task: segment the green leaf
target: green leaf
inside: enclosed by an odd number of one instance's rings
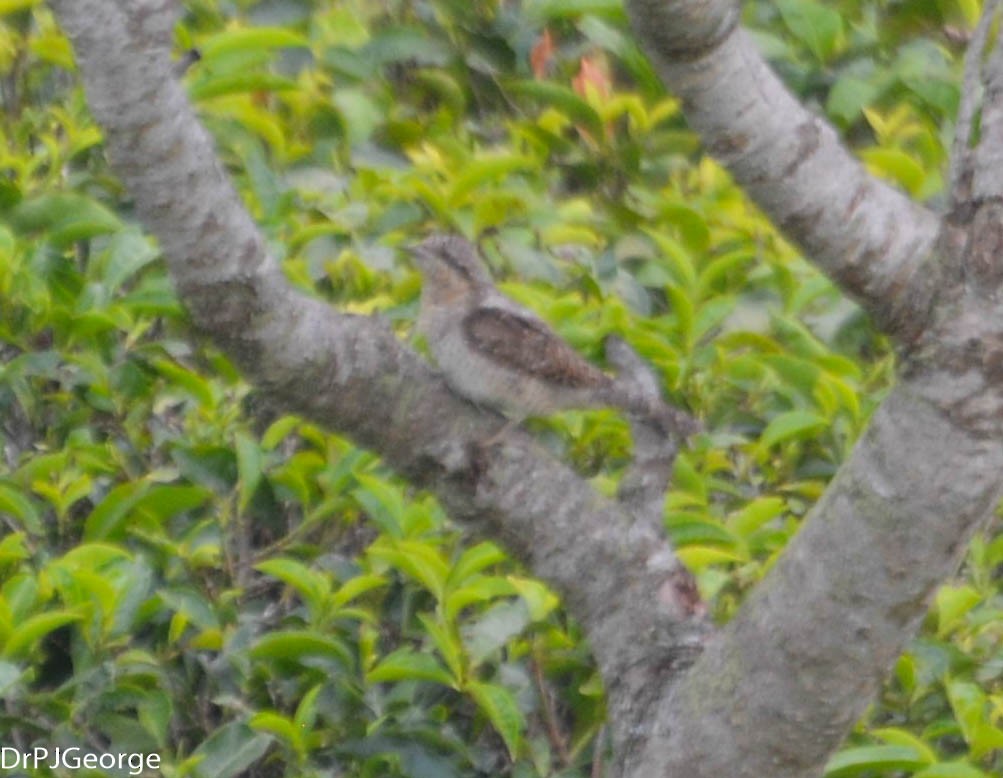
[[[687,451],[682,451],[676,458],[672,481],[675,489],[692,494],[703,503],[707,499],[707,484],[705,480],[695,468]]]
[[[402,648],[387,656],[365,675],[367,683],[393,682],[409,680],[430,681],[457,688],[458,681],[433,656],[423,653],[417,653],[406,648]]]
[[[250,71],[242,72],[203,76],[191,85],[189,92],[193,101],[202,101],[222,96],[255,92],[268,92],[297,91],[297,84],[288,78],[266,73]]]
[[[97,201],[76,193],[53,193],[42,195],[18,204],[7,216],[16,230],[24,232],[46,231],[48,239],[58,247],[66,246],[78,240],[118,231],[124,227],[118,216]]]
[[[122,562],[128,562],[131,558],[130,553],[116,544],[89,542],[80,544],[72,548],[61,557],[53,561],[52,565],[74,570],[80,570],[94,572],[102,572],[107,568]]]
[[[363,46],[370,38],[368,26],[358,13],[348,8],[335,8],[325,9],[324,13],[318,13],[311,23],[316,29],[315,35],[320,38],[325,46],[332,46],[354,49]]]
[[[199,592],[189,588],[176,587],[176,588],[158,590],[157,595],[166,606],[182,616],[185,623],[189,622],[193,623],[203,630],[214,630],[219,629],[220,625],[219,619],[210,602]]]
[[[269,49],[293,47],[306,48],[310,44],[304,37],[285,28],[271,27],[255,27],[251,28],[237,28],[218,33],[201,42],[199,48],[204,62],[211,64],[211,60],[222,55],[245,51],[256,52]]]
[[[525,721],[513,694],[503,687],[495,684],[472,681],[465,688],[504,741],[513,760],[517,759],[522,745],[522,733],[525,727]]]
[[[986,695],[977,685],[969,681],[949,680],[946,685],[949,700],[956,719],[968,744],[973,742],[977,728],[986,723]]]
[[[448,620],[453,621],[464,608],[514,594],[514,589],[510,582],[504,578],[493,576],[478,576],[473,578],[469,578],[464,585],[451,589],[445,599],[445,613]]]
[[[782,514],[787,504],[782,498],[774,497],[761,497],[753,500],[731,515],[728,520],[729,527],[739,536],[746,539],[763,525]]]
[[[710,242],[710,231],[705,218],[700,212],[689,206],[679,203],[667,203],[662,206],[658,215],[659,222],[665,222],[676,226],[687,248],[694,253],[703,254],[707,252]]]
[[[327,575],[311,569],[297,560],[289,558],[273,558],[255,565],[255,569],[280,580],[292,587],[298,592],[314,618],[319,618],[323,613],[327,598],[331,591],[331,585]]]
[[[623,8],[615,8],[611,19],[604,21],[591,11],[580,19],[577,26],[583,36],[598,47],[614,55],[645,96],[656,98],[663,96],[664,88],[655,69],[640,47],[635,38],[626,33],[627,25],[615,22],[617,18],[622,18]],[[617,103],[625,107],[640,134],[650,133],[651,128],[661,120],[660,110],[664,110],[664,105],[647,106],[639,95],[614,92],[604,106],[604,119],[615,118],[616,114],[611,115],[606,112],[611,109],[618,111]]]
[[[822,373],[821,368],[813,362],[786,354],[766,354],[761,358],[764,364],[768,365],[774,370],[784,383],[796,388],[803,397],[810,397]]]
[[[829,116],[845,125],[849,125],[861,118],[863,109],[873,104],[878,98],[883,90],[883,85],[877,82],[872,78],[863,78],[850,75],[846,75],[838,79],[829,92],[826,104],[826,111]]]
[[[472,576],[491,566],[498,564],[506,560],[507,556],[498,546],[491,542],[483,542],[465,550],[461,556],[452,567],[448,577],[448,582],[451,587],[462,583]]]
[[[215,395],[209,380],[167,358],[152,359],[150,364],[174,387],[182,389],[193,397],[201,407],[208,410],[216,406]]]
[[[412,67],[416,64],[421,65],[444,66],[449,63],[451,51],[434,29],[421,26],[402,26],[392,25],[386,28],[374,30],[374,37],[363,47],[363,57],[378,67],[394,63],[407,63]],[[454,80],[447,70],[418,69],[414,74],[420,80],[423,75],[440,74]],[[357,12],[345,9],[345,14],[357,17]]]
[[[988,698],[985,692],[973,682],[961,680],[948,680],[947,685],[948,698],[955,717],[970,748],[972,758],[978,759],[993,751],[1003,748],[1003,731],[996,727],[988,718]]]
[[[13,563],[29,558],[30,554],[25,544],[25,537],[24,533],[16,532],[5,535],[0,541],[0,565],[4,564]]]
[[[12,622],[19,623],[29,616],[38,599],[39,588],[36,576],[25,574],[19,574],[8,578],[0,588],[0,597],[9,608]]]
[[[351,495],[365,511],[368,517],[376,523],[384,533],[394,538],[403,538],[402,526],[405,509],[400,490],[380,479],[360,472],[356,477],[360,487],[352,491]]]
[[[780,12],[784,22],[790,30],[815,56],[821,62],[826,63],[841,46],[843,41],[843,26],[842,17],[838,11],[811,0],[775,0],[776,6]]]
[[[446,663],[453,678],[461,680],[465,677],[463,647],[451,628],[447,625],[441,624],[428,614],[419,614],[419,619],[436,648]]]
[[[464,643],[471,661],[476,664],[482,662],[498,652],[515,637],[523,632],[531,620],[529,611],[525,603],[520,599],[496,602],[474,621],[464,625],[462,631]]]
[[[992,753],[1003,749],[1003,730],[987,722],[981,722],[973,728],[971,740],[971,757],[976,760],[981,759]]]
[[[239,432],[235,437],[235,447],[237,456],[239,499],[239,508],[242,512],[246,510],[262,478],[264,457],[258,441],[243,432]]]
[[[546,618],[560,603],[560,599],[543,583],[535,580],[512,575],[507,579],[523,599],[529,609],[531,620],[540,621]]]
[[[298,728],[290,719],[274,711],[261,711],[250,718],[248,724],[254,731],[267,732],[277,736],[296,752],[302,758],[307,752]]]
[[[169,738],[169,728],[173,712],[171,697],[167,694],[157,689],[142,691],[142,697],[136,706],[139,721],[145,731],[149,733],[160,748],[166,749]]]
[[[202,506],[213,496],[213,492],[204,486],[196,485],[155,484],[141,494],[133,505],[133,512],[150,517],[160,523],[176,516],[196,509]]]
[[[899,657],[895,666],[895,677],[909,695],[911,700],[914,700],[917,691],[918,671],[916,659],[907,653]]]
[[[2,655],[9,659],[16,659],[25,657],[38,641],[51,632],[58,628],[81,619],[81,614],[64,610],[41,613],[29,618],[14,628],[3,647]]]
[[[623,14],[623,3],[619,0],[529,0],[525,5],[524,12],[531,18],[543,20],[554,20],[566,18],[573,18],[593,14],[621,18]]]
[[[678,550],[677,555],[682,563],[694,573],[698,573],[710,565],[747,561],[743,555],[731,550],[718,547],[712,547],[696,545],[692,545]]]
[[[8,692],[19,682],[24,672],[20,665],[10,662],[0,660],[0,698],[14,700],[13,696]]]
[[[466,109],[466,96],[463,86],[451,75],[447,71],[436,69],[424,69],[416,72],[414,76],[416,84],[426,90],[454,114],[461,116]],[[418,57],[422,56],[422,49],[430,46],[434,48],[435,43],[426,37],[422,37],[422,46],[413,46],[407,50],[405,57],[410,58],[415,52]],[[424,51],[425,59],[442,58],[443,53],[440,49]]]
[[[897,183],[910,194],[918,194],[926,180],[926,174],[922,166],[905,152],[898,149],[888,148],[870,148],[859,153],[869,171],[877,175]]]
[[[200,758],[193,774],[199,778],[232,778],[244,774],[253,773],[250,768],[263,757],[273,739],[271,735],[255,732],[245,724],[238,722],[232,722],[218,729],[193,752],[193,757]]]
[[[84,521],[83,539],[88,542],[112,538],[120,535],[131,510],[149,487],[149,483],[145,481],[134,481],[121,484],[112,489],[94,508]]]
[[[486,188],[498,182],[514,172],[533,169],[537,163],[533,158],[524,155],[506,154],[493,155],[471,160],[460,169],[458,176],[454,179],[447,195],[448,203],[455,208],[462,205],[467,195],[474,189]]]
[[[40,4],[42,0],[0,0],[0,16],[35,7]]]
[[[944,585],[937,593],[935,601],[935,607],[938,618],[937,634],[941,637],[948,635],[963,620],[965,615],[980,602],[982,598],[978,591],[969,585],[956,586]]]
[[[385,111],[370,96],[367,92],[361,89],[343,88],[336,91],[332,97],[332,105],[337,108],[341,116],[348,140],[352,145],[358,145],[369,139],[377,128],[385,119]]]
[[[386,586],[388,582],[385,577],[373,574],[356,576],[344,582],[333,594],[330,599],[333,607],[340,608],[361,595],[376,588]]]
[[[764,450],[780,443],[795,439],[801,439],[814,436],[818,431],[825,428],[830,423],[825,419],[817,414],[806,411],[796,410],[783,413],[773,418],[761,435],[759,441],[760,448]]]
[[[743,247],[722,254],[709,261],[699,273],[697,292],[698,300],[713,294],[720,287],[726,287],[729,277],[734,276],[740,278],[746,267],[756,260],[756,255],[750,249]]]
[[[11,516],[16,520],[29,532],[35,535],[41,535],[44,530],[40,516],[29,497],[14,486],[0,483],[0,512]]]
[[[292,416],[282,416],[270,425],[261,438],[261,449],[264,451],[272,451],[290,434],[302,423],[298,417]]]
[[[508,82],[505,87],[517,96],[534,100],[561,112],[574,122],[581,125],[596,139],[604,136],[603,122],[597,111],[586,101],[569,88],[547,81],[522,80]]]
[[[296,726],[304,730],[309,730],[313,728],[316,720],[317,710],[317,701],[320,693],[325,687],[325,683],[320,683],[313,686],[302,698],[297,706],[294,718],[294,722]]]
[[[931,765],[913,774],[912,778],[990,778],[989,774],[965,762],[957,761],[953,762],[947,762]]]
[[[844,749],[831,758],[826,766],[824,774],[825,778],[840,778],[857,775],[873,771],[885,774],[898,770],[914,770],[927,764],[923,757],[910,747],[904,746],[881,745]]]
[[[978,22],[981,15],[982,5],[976,0],[957,0],[957,5],[963,16],[966,24],[973,29]]]
[[[687,348],[691,348],[694,338],[695,313],[691,299],[684,291],[675,285],[668,285],[666,291],[671,302],[672,311],[677,321],[677,332],[682,342]]]
[[[63,35],[51,32],[33,37],[30,41],[30,49],[39,59],[62,68],[70,72],[74,71],[75,67],[72,48],[68,39]],[[88,147],[88,142],[77,147],[78,150]]]
[[[656,245],[659,252],[661,261],[665,263],[684,293],[683,297],[687,300],[687,306],[692,311],[694,301],[690,300],[686,292],[695,288],[698,278],[693,256],[685,245],[670,235],[650,227],[642,227],[643,232],[650,237]]]
[[[929,764],[937,763],[937,755],[933,748],[925,741],[907,730],[895,727],[888,727],[872,730],[871,734],[891,745],[910,747]]]
[[[680,547],[697,544],[704,545],[720,545],[733,550],[738,550],[740,544],[734,535],[719,521],[705,514],[701,515],[683,511],[669,513],[666,517],[666,528],[675,546]]]
[[[108,293],[113,293],[119,290],[126,282],[158,257],[158,251],[149,238],[136,228],[126,228],[113,235],[106,250],[102,252],[88,265],[87,274],[90,279],[102,282]]]
[[[353,664],[352,653],[345,644],[331,636],[316,632],[306,631],[281,630],[268,633],[259,639],[249,653],[253,658],[295,662],[309,665],[309,660],[313,659],[332,660],[343,668],[351,668]]]
[[[402,540],[397,541],[375,544],[367,552],[372,559],[380,560],[420,583],[441,602],[444,596],[446,583],[449,573],[449,567],[439,550],[430,544],[418,541]]]

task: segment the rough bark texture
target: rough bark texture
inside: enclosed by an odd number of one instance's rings
[[[159,238],[180,292],[198,325],[224,347],[250,377],[285,406],[345,432],[439,495],[448,510],[474,532],[497,539],[559,591],[587,631],[607,685],[620,775],[701,777],[817,776],[915,629],[937,583],[952,572],[971,533],[989,516],[999,499],[1003,461],[1003,317],[998,300],[1002,238],[999,163],[1003,156],[1003,65],[998,50],[988,63],[980,147],[959,151],[970,191],[959,187],[947,222],[873,178],[841,147],[833,130],[797,103],[764,64],[737,23],[737,6],[725,0],[627,0],[633,24],[704,139],[767,213],[902,346],[901,380],[787,551],[733,621],[704,646],[706,633],[691,587],[652,519],[672,451],[640,434],[642,454],[618,504],[605,500],[521,435],[488,450],[478,448],[502,423],[452,396],[431,369],[374,319],[343,316],[289,288],[223,173],[211,145],[171,73],[172,0],[52,0],[73,40],[93,113],[106,132],[108,150],[147,227]]]
[[[999,499],[1003,448],[998,434],[988,438],[967,430],[943,413],[923,377],[903,382],[877,411],[868,430],[777,565],[755,591],[732,622],[716,636],[673,694],[663,699],[648,746],[632,757],[625,776],[817,776],[829,755],[863,711],[923,615],[937,584],[953,572],[972,532],[989,516]]]
[[[692,578],[682,569],[651,514],[652,494],[664,495],[674,447],[670,441],[644,439],[629,498],[620,504],[601,497],[570,469],[546,456],[527,435],[513,434],[486,451],[479,446],[503,426],[500,417],[480,411],[452,394],[429,365],[399,342],[387,325],[375,318],[344,315],[290,287],[222,169],[211,142],[174,75],[169,49],[178,6],[174,0],[61,0],[52,4],[73,42],[91,110],[104,131],[111,163],[133,197],[142,223],[158,238],[176,285],[196,325],[224,349],[248,377],[272,397],[274,403],[315,420],[375,450],[416,483],[434,490],[452,516],[475,534],[496,539],[564,596],[569,609],[585,628],[606,682],[614,718],[625,722],[639,700],[653,700],[661,686],[651,682],[692,661],[708,628],[695,605]],[[623,740],[625,730],[614,726],[615,738]]]
[[[962,197],[951,227],[889,186],[874,181],[839,144],[834,130],[797,103],[767,67],[734,20],[734,4],[681,1],[631,0],[628,4],[635,30],[648,46],[670,89],[682,96],[688,119],[764,210],[902,346],[901,383],[875,414],[871,425],[778,564],[680,682],[663,697],[650,738],[627,759],[626,775],[749,776],[815,776],[869,701],[924,614],[935,586],[955,569],[969,537],[991,515],[1002,494],[999,475],[1003,461],[1002,400],[999,380],[1001,317],[996,301],[1000,278],[1000,213],[986,189],[998,185],[1000,141],[990,139],[1000,105],[991,72],[983,112],[983,140],[973,169],[975,198]],[[680,19],[704,13],[716,15],[719,24],[681,25]]]
[[[634,0],[627,5],[637,35],[646,45],[667,86],[682,99],[687,120],[701,135],[708,150],[722,162],[780,229],[805,250],[805,254],[854,297],[888,333],[907,339],[917,336],[925,323],[939,275],[930,253],[937,236],[938,218],[894,188],[871,177],[841,144],[834,129],[798,103],[764,62],[744,30],[737,26],[737,4],[723,0]]]

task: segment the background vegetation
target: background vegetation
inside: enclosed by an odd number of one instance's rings
[[[0,525],[0,733],[3,745],[160,753],[166,776],[566,776],[598,775],[605,751],[602,687],[580,635],[554,595],[507,559],[501,548],[463,539],[434,502],[350,442],[266,406],[218,352],[194,338],[154,247],[136,228],[128,199],[110,173],[75,79],[70,46],[38,0],[0,0]],[[893,356],[862,315],[781,238],[702,149],[628,33],[622,10],[614,0],[385,0],[189,0],[177,50],[197,47],[204,57],[186,74],[189,90],[248,204],[294,282],[348,310],[384,315],[409,339],[421,282],[402,247],[432,229],[475,237],[507,292],[546,317],[569,341],[598,361],[603,335],[618,332],[655,366],[669,395],[702,417],[707,431],[679,460],[665,525],[718,619],[725,621],[783,548],[849,449],[892,376]],[[956,105],[960,54],[979,9],[976,1],[777,0],[745,4],[746,21],[792,89],[837,125],[870,168],[927,201],[938,198]],[[962,575],[940,591],[925,627],[827,774],[971,778],[1003,772],[1001,605],[998,577],[1003,541],[994,534],[976,539]],[[627,425],[612,412],[589,412],[533,422],[542,442],[611,492],[630,450]]]

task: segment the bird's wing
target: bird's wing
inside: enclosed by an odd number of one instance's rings
[[[462,333],[471,347],[482,350],[505,367],[569,388],[596,387],[610,380],[604,373],[587,361],[543,322],[529,314],[523,314],[499,307],[478,307],[469,313],[462,322]]]

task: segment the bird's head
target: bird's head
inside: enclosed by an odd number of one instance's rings
[[[491,278],[479,257],[475,246],[461,236],[450,234],[436,234],[427,238],[411,250],[424,279],[423,294],[428,294],[430,300],[439,304],[447,303],[467,295],[474,295],[492,286]]]

